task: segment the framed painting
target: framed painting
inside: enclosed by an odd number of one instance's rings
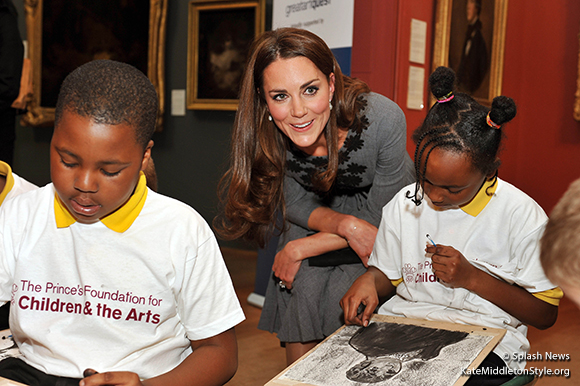
[[[96,59],[111,59],[131,64],[145,73],[152,82],[158,92],[159,104],[157,131],[161,131],[164,108],[164,58],[166,27],[167,0],[127,0],[120,2],[116,0],[24,0],[29,54],[32,65],[33,94],[21,123],[28,126],[49,127],[54,124],[54,111],[61,83],[68,74],[80,65]]]
[[[236,110],[238,105],[238,92],[250,46],[254,38],[264,31],[265,19],[265,0],[228,1],[216,0],[192,0],[189,7],[188,55],[187,92],[187,109],[214,110]]]
[[[576,84],[577,88],[575,95],[574,112],[574,119],[578,121],[580,121],[580,32],[578,36],[579,40],[578,68],[577,80]]]
[[[265,385],[268,386],[346,386],[370,384],[397,386],[433,384],[433,380],[437,380],[437,384],[443,386],[459,386],[464,384],[473,370],[477,368],[505,335],[506,330],[445,322],[422,320],[374,314],[369,327],[353,326],[343,326]]]
[[[494,97],[501,94],[507,14],[507,0],[438,0],[436,15],[433,69],[439,66],[450,66],[456,73],[458,90],[470,94],[481,103],[489,106]]]

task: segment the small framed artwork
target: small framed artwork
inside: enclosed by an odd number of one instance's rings
[[[580,121],[580,32],[578,36],[579,40],[579,44],[578,65],[578,74],[576,83],[577,89],[575,94],[574,113],[574,119],[578,121]]]
[[[68,74],[81,65],[96,59],[109,59],[131,64],[146,74],[156,88],[159,98],[159,108],[157,126],[157,131],[161,131],[164,108],[164,60],[167,5],[168,0],[128,0],[120,2],[116,0],[24,0],[29,51],[29,56],[32,66],[33,94],[21,123],[29,126],[48,127],[54,125],[54,112],[61,83]]]
[[[433,70],[439,66],[449,66],[456,72],[458,90],[469,94],[483,104],[490,105],[492,100],[501,93],[507,13],[507,0],[438,0],[436,14],[435,37],[433,65]]]
[[[212,110],[236,110],[238,105],[238,94],[246,60],[250,46],[255,37],[264,31],[265,19],[265,0],[228,1],[220,0],[194,0],[190,2],[189,11],[187,93],[187,109]]]

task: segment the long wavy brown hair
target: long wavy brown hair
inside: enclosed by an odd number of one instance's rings
[[[349,128],[357,118],[357,113],[364,103],[358,98],[361,93],[371,92],[368,85],[362,81],[343,75],[334,55],[322,39],[309,31],[292,28],[283,28],[272,31],[268,31],[256,38],[252,44],[240,90],[238,108],[232,132],[230,166],[218,185],[218,193],[222,205],[221,212],[214,220],[214,227],[220,236],[229,240],[241,238],[256,243],[262,247],[275,229],[278,211],[285,219],[285,207],[283,189],[286,161],[286,151],[291,142],[268,118],[268,111],[263,89],[263,72],[270,64],[279,59],[287,59],[303,56],[312,61],[329,81],[331,73],[335,75],[335,87],[330,118],[324,130],[328,148],[328,166],[314,177],[313,184],[320,193],[328,192],[334,184],[338,170],[339,128]]]

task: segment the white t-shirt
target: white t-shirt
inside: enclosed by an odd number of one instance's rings
[[[539,243],[547,218],[540,206],[527,195],[510,184],[498,179],[495,194],[477,215],[471,215],[460,209],[439,210],[431,204],[427,196],[421,205],[417,206],[406,196],[407,192],[414,192],[414,184],[402,189],[384,208],[381,222],[369,264],[378,268],[391,280],[404,279],[397,287],[397,293],[379,309],[379,313],[406,317],[477,325],[507,329],[506,334],[494,351],[513,368],[524,368],[525,362],[512,362],[514,353],[528,352],[527,326],[494,304],[463,288],[451,288],[437,281],[432,271],[430,255],[425,254],[426,234],[430,235],[435,243],[454,247],[460,252],[475,266],[510,283],[516,283],[532,293],[545,291],[556,287],[545,276],[539,260]]]
[[[0,206],[5,201],[17,196],[22,193],[37,189],[38,187],[23,178],[12,172],[11,167],[6,163],[0,160],[0,175],[5,176],[6,180],[6,184],[2,192],[0,192]]]
[[[49,374],[80,378],[84,369],[93,368],[99,371],[133,371],[146,379],[172,370],[191,352],[190,341],[212,337],[233,327],[245,319],[214,235],[209,226],[195,210],[183,203],[148,190],[143,208],[127,230],[120,232],[110,229],[102,222],[91,224],[74,223],[68,227],[57,228],[55,218],[55,191],[52,184],[19,196],[5,203],[0,210],[0,301],[12,300],[10,323],[12,332],[27,363]]]

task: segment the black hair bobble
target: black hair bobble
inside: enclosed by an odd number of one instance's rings
[[[431,91],[435,97],[439,100],[446,98],[449,94],[453,92],[455,82],[456,78],[455,73],[451,68],[440,66],[429,76],[429,84]]]
[[[501,125],[512,120],[516,116],[517,110],[516,105],[512,98],[504,96],[499,96],[494,98],[492,104],[491,109],[489,114],[489,118],[497,125]]]

